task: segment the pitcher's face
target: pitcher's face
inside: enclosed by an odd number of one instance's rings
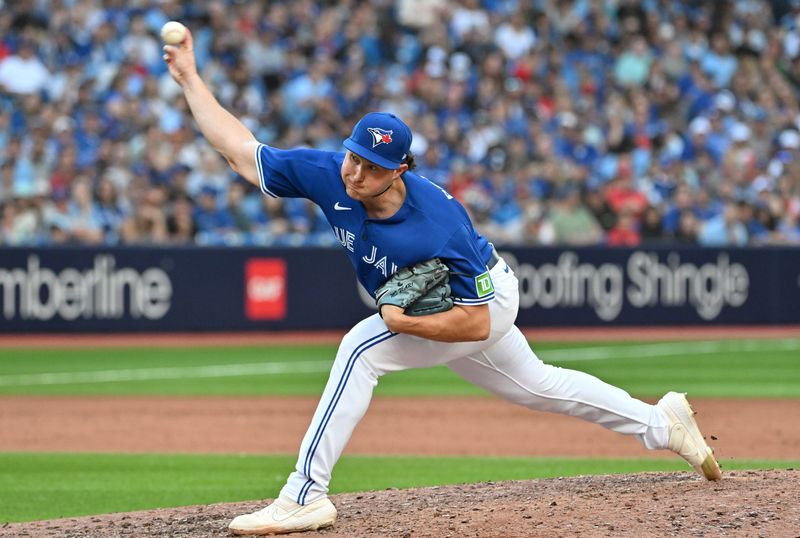
[[[405,169],[406,164],[395,170],[386,169],[371,162],[350,151],[347,151],[341,169],[341,176],[348,196],[359,201],[366,201],[386,191],[393,181],[399,177]]]

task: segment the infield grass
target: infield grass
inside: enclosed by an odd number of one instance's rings
[[[0,529],[3,523],[210,503],[272,498],[278,493],[294,463],[295,456],[173,455],[2,453],[0,457]],[[679,459],[625,459],[519,458],[346,456],[339,462],[330,490],[335,493],[477,482],[652,471],[689,471],[688,466]],[[800,466],[800,461],[741,460],[722,462],[724,469],[784,468]]]
[[[0,349],[0,394],[145,395],[320,395],[336,350],[335,346],[303,346],[218,347],[91,349]],[[800,397],[800,339],[759,340],[755,339],[640,343],[552,343],[534,344],[535,351],[545,362],[590,373],[637,396],[658,397],[668,390],[686,391],[694,397]],[[417,396],[486,394],[481,390],[462,380],[443,366],[389,374],[381,379],[375,395]]]

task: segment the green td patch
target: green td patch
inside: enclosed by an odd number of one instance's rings
[[[492,281],[488,271],[476,277],[475,276],[476,289],[478,297],[484,297],[494,292]]]

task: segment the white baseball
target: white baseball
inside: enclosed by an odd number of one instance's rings
[[[181,23],[176,21],[169,21],[163,25],[160,34],[163,42],[169,45],[178,45],[185,39],[187,30],[185,26]]]

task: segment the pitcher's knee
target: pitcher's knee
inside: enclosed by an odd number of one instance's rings
[[[381,361],[375,359],[380,359],[380,354],[377,354],[370,344],[374,342],[374,338],[365,337],[364,332],[350,331],[343,338],[338,349],[336,359],[336,363],[344,367],[351,363],[355,363],[351,366],[357,370],[363,370],[368,376],[376,379],[380,376],[386,374],[387,370],[379,365]]]
[[[374,341],[374,335],[370,332],[363,330],[359,330],[359,325],[345,334],[340,343],[337,353],[337,360],[342,359],[346,361],[354,356],[362,354],[369,346],[370,342]]]
[[[338,348],[337,357],[341,355],[350,355],[359,345],[364,340],[363,333],[360,334],[353,330],[351,330],[345,334],[340,343]]]

